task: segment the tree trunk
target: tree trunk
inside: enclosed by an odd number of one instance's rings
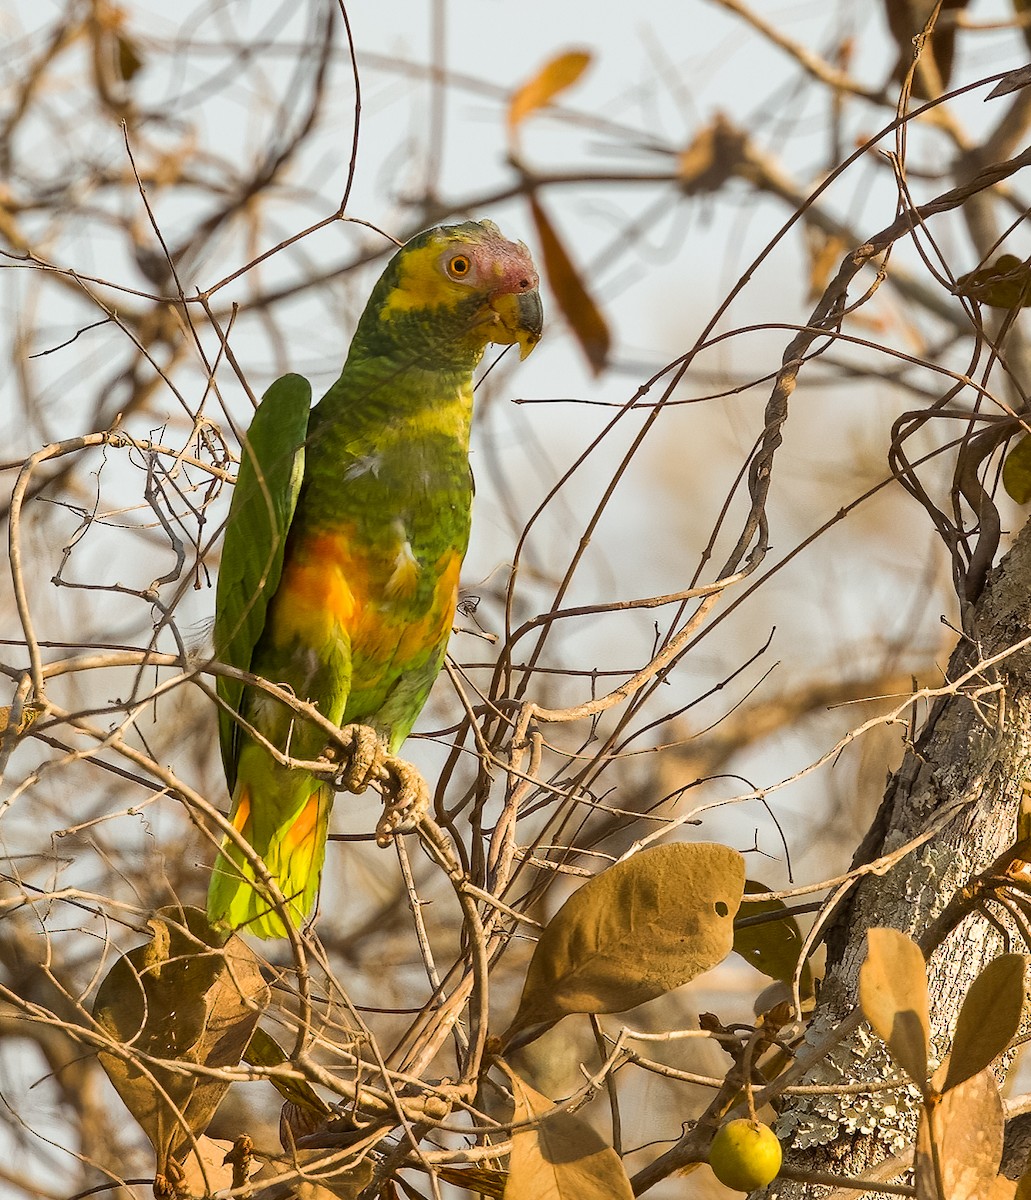
[[[958,890],[1014,842],[1017,814],[1031,755],[1031,649],[1006,652],[1031,635],[1031,522],[987,581],[969,616],[974,638],[963,638],[949,661],[949,681],[956,681],[998,655],[1006,656],[993,665],[984,665],[952,695],[938,700],[920,737],[889,784],[878,814],[857,855],[856,864],[873,861],[919,836],[947,805],[964,802],[957,814],[883,876],[867,875],[839,916],[828,940],[828,972],[806,1040],[820,1043],[857,1005],[857,978],[866,950],[866,931],[872,926],[893,926],[918,939]],[[856,1176],[911,1144],[915,1131],[917,1097],[911,1091],[792,1097],[778,1124],[778,1131],[791,1149],[786,1160],[794,1167]],[[1000,934],[977,914],[952,931],[928,964],[933,1046],[939,1057],[948,1050],[960,1002],[971,982],[986,963],[1003,950]],[[806,1078],[804,1082],[837,1085],[900,1076],[884,1047],[864,1024],[855,1035],[837,1046]],[[767,1189],[768,1200],[807,1200],[829,1194],[826,1187],[781,1180]]]

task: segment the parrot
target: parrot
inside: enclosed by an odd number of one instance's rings
[[[415,827],[428,799],[420,776],[396,755],[414,725],[442,666],[458,598],[459,576],[470,533],[473,486],[469,455],[474,372],[489,343],[518,346],[524,359],[542,337],[543,315],[537,270],[525,245],[505,239],[495,223],[485,220],[436,227],[414,236],[394,254],[375,285],[356,327],[341,375],[313,408],[310,383],[298,374],[284,375],[266,390],[247,431],[225,530],[215,599],[214,650],[218,662],[254,676],[313,706],[332,726],[356,732],[350,790],[359,791],[370,781],[369,750],[403,782],[419,778],[423,795],[390,817],[388,834]],[[275,939],[303,926],[319,894],[334,788],[325,779],[281,759],[310,763],[327,753],[327,733],[272,692],[230,673],[216,675],[220,749],[231,801],[229,824],[209,881],[208,916],[213,928]]]

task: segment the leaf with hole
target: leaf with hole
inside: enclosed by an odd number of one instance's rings
[[[1026,962],[1024,955],[1014,953],[1001,956],[989,962],[973,982],[964,999],[957,1021],[951,1054],[942,1091],[947,1091],[989,1066],[1010,1044],[1019,1029],[1024,1006]]]
[[[874,927],[868,930],[868,953],[860,972],[859,993],[863,1013],[872,1028],[886,1043],[893,1057],[918,1087],[925,1090],[927,1083],[929,1032],[930,1028],[925,963],[919,947],[906,935],[895,929]]]
[[[181,1070],[191,1064],[212,1068],[237,1066],[270,995],[253,952],[236,935],[226,939],[212,930],[202,910],[172,906],[158,911],[148,923],[154,932],[153,940],[122,955],[101,983],[94,1004],[94,1017],[121,1049],[100,1052],[99,1059],[121,1098],[155,1146],[158,1173],[175,1179],[176,1167],[168,1164],[194,1135],[203,1133],[231,1082]]]
[[[512,1122],[517,1125],[531,1123],[528,1128],[517,1129],[513,1132],[509,1174],[503,1196],[507,1200],[632,1200],[633,1192],[620,1158],[585,1121],[570,1113],[557,1111],[552,1101],[508,1071],[516,1103]]]
[[[733,948],[733,920],[740,904],[744,885],[744,858],[734,850],[714,843],[682,843],[647,849],[605,870],[574,893],[547,924],[530,962],[517,1013],[501,1044],[526,1044],[567,1014],[623,1012],[672,990],[721,962]]]

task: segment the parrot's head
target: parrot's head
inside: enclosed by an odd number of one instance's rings
[[[524,244],[508,241],[491,221],[471,222],[434,228],[417,235],[398,250],[376,284],[355,337],[377,352],[415,352],[422,366],[470,368],[478,362],[488,343],[517,344],[524,359],[540,339],[543,324],[538,275],[529,251]]]

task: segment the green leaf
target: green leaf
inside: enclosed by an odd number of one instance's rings
[[[955,293],[994,307],[1012,310],[1031,305],[1031,265],[1012,254],[1003,254],[993,263],[958,278]]]
[[[1031,437],[1024,436],[1007,455],[1003,465],[1002,480],[1007,494],[1018,504],[1026,504],[1031,501]]]
[[[542,1115],[554,1109],[554,1103],[508,1071],[515,1098],[514,1123],[536,1122],[530,1128],[518,1129],[513,1133],[508,1179],[503,1194],[505,1200],[632,1200],[633,1192],[620,1158],[585,1121],[569,1113],[556,1111],[540,1120]]]
[[[860,971],[859,993],[862,1010],[871,1027],[886,1043],[892,1055],[917,1086],[924,1090],[927,1085],[929,1030],[928,1000],[925,963],[919,947],[906,935],[895,929],[874,927],[868,930],[868,954]]]
[[[765,884],[748,879],[745,884],[745,898],[739,908],[735,924],[733,949],[756,969],[771,978],[791,984],[803,944],[803,940],[797,923],[781,900],[751,901],[747,899],[749,894],[771,891]],[[812,995],[812,976],[807,962],[801,972],[801,995],[806,996]],[[758,924],[741,927],[742,920],[768,914],[783,914],[777,918]]]
[[[250,671],[254,647],[264,627],[267,607],[279,584],[287,536],[303,478],[304,450],[311,399],[311,385],[300,375],[290,374],[275,381],[266,392],[241,443],[241,463],[228,516],[216,592],[214,643],[216,656],[227,665]],[[230,793],[234,788],[240,730],[232,714],[239,710],[245,685],[241,682],[220,676],[216,682],[217,691],[230,710],[219,709],[219,732],[222,757]]]
[[[952,1049],[942,1091],[948,1091],[990,1065],[1008,1046],[1019,1029],[1024,1006],[1026,962],[1025,956],[1013,953],[1001,956],[990,962],[973,982],[964,1000],[958,1017]]]
[[[175,1064],[196,1064],[212,1068],[237,1066],[270,995],[252,951],[235,935],[225,940],[211,928],[200,909],[171,907],[162,909],[148,922],[155,933],[152,940],[120,957],[100,985],[94,1004],[94,1019],[123,1047],[124,1053],[100,1052],[99,1059],[120,1096],[156,1148],[158,1174],[175,1179],[179,1171],[169,1162],[189,1141],[189,1135],[203,1133],[230,1084],[221,1080],[182,1072]]]
[[[736,851],[715,843],[682,843],[647,849],[612,867],[584,885],[566,901],[545,928],[530,963],[517,1014],[501,1042],[507,1047],[517,1033],[523,1046],[567,1014],[622,1012],[670,991],[719,963],[730,953],[733,943],[733,920],[740,904],[744,883],[744,860]]]
[[[1011,1182],[1001,1188],[996,1184],[1002,1155],[1004,1127],[1002,1103],[994,1076],[986,1069],[942,1095],[940,1102],[932,1106],[930,1118],[926,1105],[922,1110],[919,1124],[914,1168],[917,1196],[929,1200],[994,1200],[1001,1195],[1013,1196],[1014,1186]],[[944,1187],[944,1196],[939,1197],[932,1158],[932,1139],[936,1143]]]

